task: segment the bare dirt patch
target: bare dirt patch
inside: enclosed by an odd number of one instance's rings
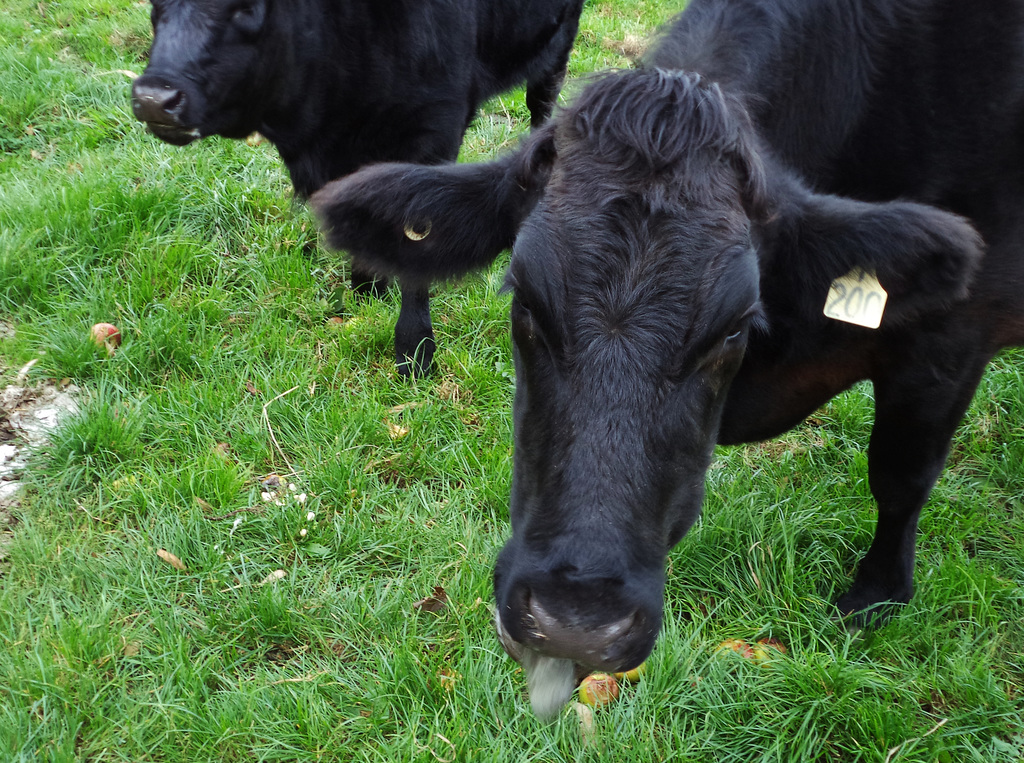
[[[0,562],[4,561],[16,521],[11,511],[17,505],[18,495],[23,487],[22,476],[29,453],[44,444],[49,434],[65,416],[78,411],[75,400],[80,391],[75,385],[47,382],[30,386],[19,383],[7,386],[0,394]]]

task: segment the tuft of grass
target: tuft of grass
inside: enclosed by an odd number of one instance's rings
[[[128,0],[8,1],[0,9],[0,375],[6,384],[32,359],[29,384],[70,379],[82,388],[78,407],[24,473],[30,487],[9,511],[15,527],[0,559],[0,757],[6,761],[525,761],[967,761],[1015,763],[1024,757],[1024,439],[1024,353],[1005,352],[985,377],[921,522],[916,597],[888,626],[852,635],[835,623],[830,603],[848,584],[875,525],[864,452],[871,428],[871,388],[859,385],[778,441],[720,450],[709,474],[704,518],[670,555],[665,627],[643,680],[596,714],[589,742],[571,712],[547,725],[531,716],[521,673],[502,652],[492,632],[491,579],[494,558],[507,535],[513,378],[501,260],[483,274],[434,288],[437,373],[411,383],[397,377],[391,353],[397,293],[381,301],[356,299],[347,287],[345,259],[320,248],[309,211],[295,202],[273,147],[212,139],[181,149],[161,144],[130,118],[128,71],[141,72],[149,37],[148,6]],[[675,0],[589,0],[570,69],[574,81],[598,69],[629,66],[646,36],[683,5]],[[462,159],[485,160],[515,144],[529,124],[522,91],[487,103],[467,133]],[[781,639],[789,651],[762,664],[716,648],[724,639]],[[101,320],[119,325],[125,341],[111,358],[91,345],[88,327]],[[448,606],[433,615],[414,607],[442,587]]]

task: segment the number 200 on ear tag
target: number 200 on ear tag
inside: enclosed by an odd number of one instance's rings
[[[824,308],[824,315],[833,319],[874,329],[879,327],[883,314],[888,294],[882,287],[874,274],[859,268],[855,268],[847,274],[834,280],[829,291]]]

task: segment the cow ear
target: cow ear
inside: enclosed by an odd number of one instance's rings
[[[898,325],[915,319],[926,313],[944,309],[967,296],[974,276],[980,266],[984,251],[984,241],[967,219],[930,206],[911,202],[866,203],[839,197],[811,194],[801,206],[800,220],[788,232],[789,245],[798,251],[795,261],[784,267],[799,267],[804,278],[815,281],[814,290],[826,294],[832,281],[858,268],[874,272],[888,295],[882,326]]]
[[[768,194],[765,168],[759,151],[754,150],[748,143],[745,136],[741,136],[727,157],[735,169],[740,182],[741,197],[745,212],[752,221],[765,222],[771,214],[771,206]]]
[[[408,282],[424,282],[456,276],[488,265],[497,255],[511,246],[521,224],[543,193],[555,155],[552,129],[548,126],[536,131],[516,152],[490,163],[429,166],[399,163],[373,165],[330,183],[312,196],[310,202],[321,223],[330,247],[348,251],[359,266],[377,274],[397,276]]]

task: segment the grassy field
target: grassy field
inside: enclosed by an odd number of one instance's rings
[[[597,714],[593,738],[584,740],[574,713],[546,726],[530,715],[522,674],[501,650],[492,632],[490,572],[507,532],[513,379],[501,263],[483,275],[436,288],[437,373],[411,383],[396,376],[390,347],[397,300],[357,302],[346,289],[344,261],[319,247],[311,215],[295,201],[273,147],[212,139],[181,149],[160,144],[130,117],[128,72],[141,72],[149,39],[148,4],[134,0],[5,0],[0,11],[0,322],[0,389],[32,360],[27,382],[79,385],[81,412],[60,428],[24,474],[30,485],[11,512],[14,535],[0,566],[0,761],[736,761],[1019,762],[1024,755],[1024,353],[1003,355],[985,378],[922,520],[915,600],[886,627],[851,635],[835,624],[829,602],[846,588],[875,524],[864,452],[872,419],[870,386],[857,387],[780,441],[721,450],[711,471],[704,518],[671,555],[666,626],[643,680]],[[590,0],[572,65],[574,74],[628,63],[643,36],[681,7],[682,0]],[[489,103],[466,138],[465,159],[490,158],[524,133],[527,113],[521,92]],[[714,650],[723,639],[781,639],[789,652],[762,665]],[[89,327],[100,320],[120,325],[125,342],[111,358],[89,344]],[[448,601],[438,613],[416,605],[440,588]]]

